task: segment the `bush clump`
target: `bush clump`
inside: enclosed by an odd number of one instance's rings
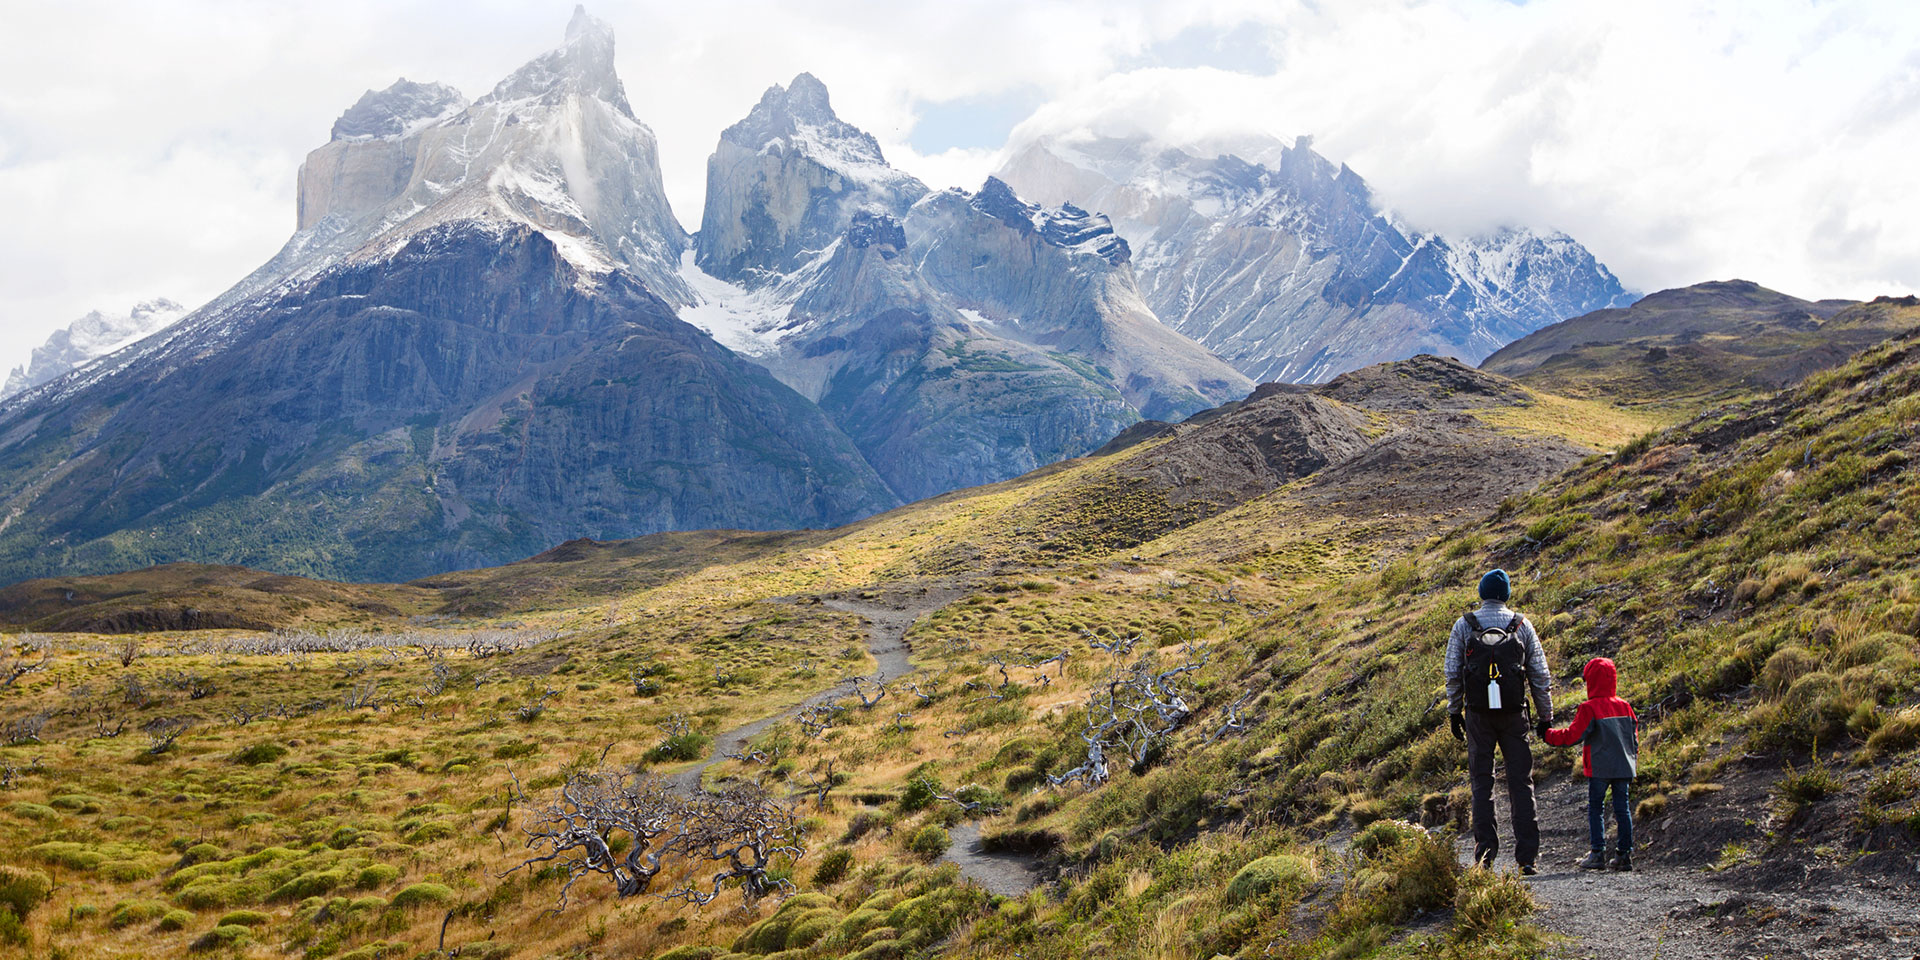
[[[205,952],[223,948],[238,947],[251,942],[251,929],[245,926],[231,925],[227,926],[217,926],[193,941],[190,945],[190,949],[197,952]]]
[[[109,914],[108,926],[113,929],[119,929],[137,924],[156,920],[164,916],[170,910],[164,902],[152,900],[135,900],[116,903]]]
[[[853,859],[851,851],[842,848],[838,848],[824,855],[812,875],[812,882],[818,886],[827,886],[838,882],[846,876]]]
[[[373,864],[360,870],[355,885],[358,889],[366,890],[386,886],[399,878],[401,871],[398,867],[387,864]]]
[[[156,929],[163,932],[174,932],[185,929],[193,923],[194,914],[186,910],[178,909],[167,910],[156,925]]]
[[[391,904],[394,909],[406,909],[414,906],[449,902],[454,899],[454,891],[446,885],[428,882],[413,884],[403,889],[393,896]]]
[[[908,851],[926,860],[936,859],[951,846],[951,836],[946,830],[937,824],[927,824],[912,834],[908,840],[906,846]]]
[[[1426,836],[1426,830],[1408,822],[1399,820],[1379,820],[1368,825],[1355,836],[1351,849],[1362,858],[1375,858],[1386,852],[1396,849],[1405,841]]]
[[[272,743],[261,743],[246,748],[235,753],[232,758],[232,762],[243,765],[254,766],[278,761],[288,754],[288,749],[280,744]]]
[[[51,878],[41,871],[0,864],[0,908],[9,909],[17,919],[24,920],[34,908],[48,899],[52,889]]]
[[[271,917],[267,914],[262,912],[249,910],[232,911],[224,916],[218,921],[217,926],[237,925],[251,927],[263,926],[271,922]]]
[[[1262,857],[1252,861],[1239,870],[1229,882],[1225,894],[1228,903],[1237,905],[1265,897],[1280,890],[1301,888],[1312,881],[1314,873],[1312,863],[1299,856],[1281,854]]]
[[[1537,906],[1528,888],[1518,875],[1476,868],[1461,875],[1454,902],[1453,935],[1462,943],[1476,943],[1510,935],[1519,924],[1535,911]]]

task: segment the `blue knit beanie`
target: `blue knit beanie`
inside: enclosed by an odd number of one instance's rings
[[[1495,569],[1485,574],[1479,582],[1479,595],[1481,599],[1505,603],[1511,598],[1511,584],[1508,574],[1502,569]]]

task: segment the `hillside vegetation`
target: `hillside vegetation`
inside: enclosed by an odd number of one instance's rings
[[[1462,869],[1447,828],[1463,820],[1463,753],[1446,734],[1438,666],[1446,632],[1484,567],[1506,566],[1563,679],[1594,655],[1613,656],[1644,721],[1640,805],[1646,865],[1698,886],[1700,911],[1675,915],[1676,931],[1735,945],[1829,921],[1855,942],[1888,925],[1846,922],[1889,893],[1874,878],[1910,877],[1920,840],[1919,594],[1911,529],[1920,494],[1905,463],[1920,444],[1920,339],[1907,335],[1781,395],[1714,410],[1658,435],[1651,415],[1626,428],[1603,402],[1560,399],[1431,357],[1369,369],[1314,390],[1277,390],[1105,454],[910,506],[837,531],[783,535],[678,534],[617,544],[571,543],[523,563],[394,587],[355,585],[258,630],[15,636],[1,705],[0,938],[31,956],[586,957],[1487,957],[1545,955],[1567,929],[1514,874]],[[598,821],[612,864],[665,854],[647,889],[624,897],[578,853],[535,863],[568,796],[653,811],[691,836],[755,810],[762,828],[743,859]],[[104,604],[119,612],[177,607],[187,569],[113,583],[43,581],[8,594],[7,616],[42,631]],[[701,782],[727,800],[694,811],[632,779],[637,771]],[[1754,899],[1784,890],[1818,899],[1839,883],[1838,920],[1794,916]],[[914,673],[846,683],[898,663],[885,641],[904,628]],[[262,591],[239,574],[194,602]],[[1542,751],[1546,783],[1569,773],[1571,753]],[[997,853],[999,894],[975,882]],[[1570,715],[1579,684],[1562,679],[1559,702]]]
[[[1920,303],[1912,297],[1882,297],[1867,303],[1839,300],[1806,301],[1742,280],[1703,283],[1652,294],[1627,307],[1600,310],[1545,327],[1502,348],[1482,362],[1482,369],[1558,394],[1635,406],[1677,420],[1697,414],[1709,405],[1749,398],[1794,384],[1809,374],[1834,367],[1854,353],[1920,326]]]

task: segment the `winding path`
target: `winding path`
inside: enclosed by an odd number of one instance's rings
[[[895,681],[915,671],[904,636],[918,618],[946,606],[965,592],[949,587],[928,589],[920,593],[892,598],[898,605],[833,598],[823,602],[830,609],[860,615],[868,621],[867,648],[877,667],[867,678],[877,681]],[[980,848],[978,824],[966,823],[954,827],[951,844],[940,860],[958,865],[962,875],[993,894],[1015,896],[1030,890],[1036,883],[1032,859],[1016,855],[989,853]],[[676,790],[689,794],[701,789],[705,772],[730,753],[739,753],[753,739],[775,723],[844,695],[843,687],[836,683],[783,712],[740,726],[717,737],[706,759],[667,778]]]
[[[824,605],[838,611],[858,614],[868,620],[867,647],[876,664],[876,671],[867,677],[877,681],[896,679],[914,671],[904,634],[919,617],[945,606],[960,595],[959,591],[944,588],[902,598],[904,607],[839,599],[825,600]],[[844,694],[843,686],[837,683],[818,692],[783,712],[754,721],[717,736],[709,755],[698,763],[666,778],[676,789],[690,794],[700,789],[705,772],[730,753],[737,753],[774,723],[794,717],[808,709],[828,702]]]

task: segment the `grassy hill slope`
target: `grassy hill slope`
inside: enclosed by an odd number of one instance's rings
[[[1443,828],[1462,818],[1463,755],[1444,730],[1438,662],[1446,630],[1487,565],[1514,571],[1518,604],[1542,627],[1565,711],[1585,657],[1611,655],[1647,723],[1639,787],[1647,877],[1736,907],[1679,915],[1673,935],[1741,946],[1803,926],[1765,926],[1774,895],[1831,900],[1848,943],[1863,943],[1855,912],[1892,894],[1862,884],[1911,873],[1920,842],[1914,517],[1920,498],[1905,461],[1920,444],[1920,339],[1905,336],[1781,396],[1717,410],[1656,437],[1595,402],[1557,399],[1435,359],[1374,368],[1315,391],[1279,390],[1112,453],[903,508],[838,531],[774,535],[688,534],[614,544],[575,542],[520,564],[352,594],[393,607],[376,632],[173,632],[141,638],[131,659],[117,636],[14,637],[23,672],[0,693],[0,843],[25,920],[0,936],[67,956],[184,956],[194,943],[247,956],[667,957],[1512,956],[1542,955],[1558,922],[1513,875],[1461,870]],[[771,862],[794,896],[748,902],[738,885],[701,910],[653,894],[712,882],[712,864],[671,856],[648,894],[620,898],[603,876],[527,860],[529,834],[567,785],[596,770],[684,774],[743,726],[752,746],[703,770],[705,782],[790,800],[804,856]],[[1111,714],[1116,689],[1188,666],[1160,680],[1185,711],[1164,736],[1109,741],[1107,781],[1049,783],[1088,766],[1088,724]],[[1044,884],[995,897],[963,877],[964,837],[1035,864]],[[868,706],[840,678],[874,672],[884,623],[905,626],[913,671]],[[782,712],[838,684],[837,700],[799,718]],[[1567,776],[1569,753],[1544,760],[1546,783]],[[640,840],[615,828],[604,833],[622,851]]]

